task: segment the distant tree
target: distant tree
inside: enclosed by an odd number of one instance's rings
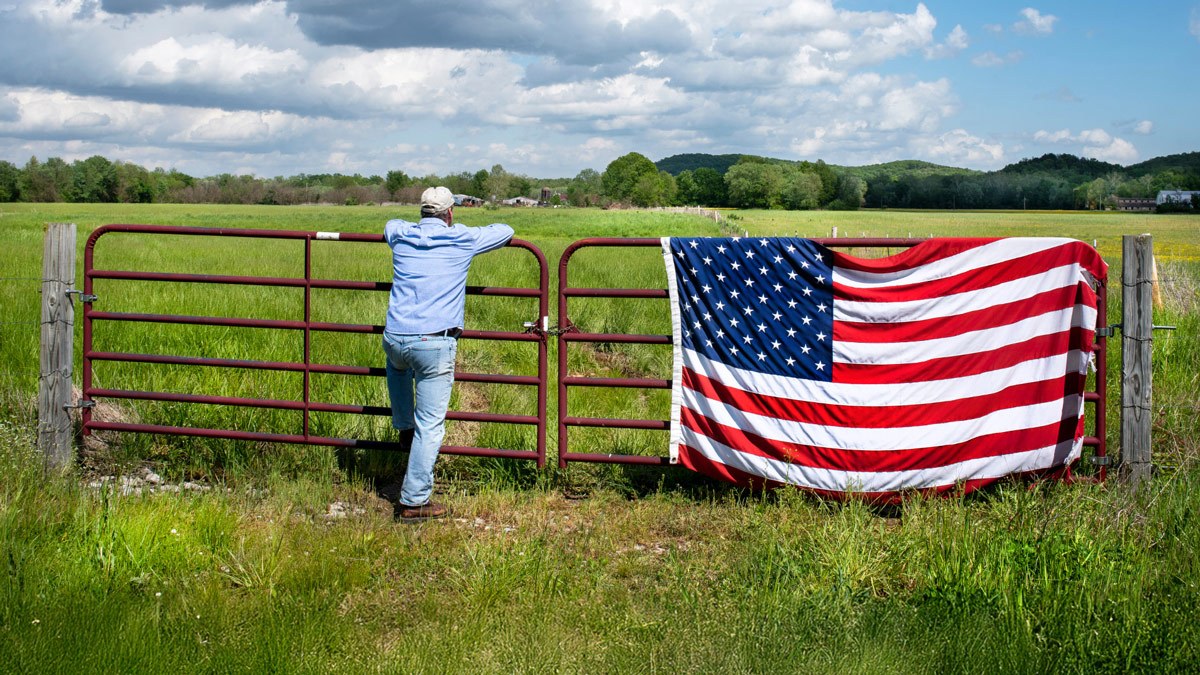
[[[837,197],[831,205],[832,208],[843,210],[856,210],[862,206],[866,192],[866,183],[856,176],[846,175],[841,178],[838,188]]]
[[[69,201],[84,203],[112,203],[118,201],[119,185],[117,170],[107,158],[97,155],[75,162],[72,166],[72,184],[69,196]]]
[[[474,196],[485,196],[487,181],[489,175],[487,170],[482,169],[473,174],[470,191],[470,194]]]
[[[822,181],[817,173],[794,168],[786,173],[781,195],[782,203],[785,208],[795,210],[818,208],[822,189]]]
[[[675,177],[677,190],[676,191],[676,202],[681,205],[698,205],[699,203],[696,199],[696,184],[691,170],[684,170]]]
[[[656,172],[642,174],[629,197],[630,202],[636,206],[644,207],[668,205],[674,202],[677,188],[674,178],[667,171],[654,171]]]
[[[61,158],[52,157],[42,164],[36,157],[31,157],[21,173],[19,185],[22,200],[34,202],[51,202],[64,201],[71,188],[72,173],[70,168]]]
[[[20,196],[19,180],[20,170],[13,164],[7,161],[0,160],[0,202],[13,202],[18,200]]]
[[[695,186],[694,198],[696,203],[703,206],[720,207],[729,205],[727,187],[723,175],[713,168],[703,167],[695,170],[692,175]]]
[[[485,181],[484,182],[485,194],[481,195],[484,199],[496,199],[500,200],[509,198],[513,196],[511,182],[512,176],[506,171],[502,165],[496,164],[491,168]]]
[[[657,180],[659,171],[649,159],[637,152],[631,152],[612,161],[606,168],[601,177],[602,190],[605,195],[617,201],[634,203],[633,194],[641,187],[641,196],[647,194],[646,187]]]
[[[395,200],[401,190],[411,184],[411,180],[403,171],[397,170],[391,170],[387,172],[384,185],[390,199]]]
[[[742,208],[777,208],[782,206],[782,196],[784,184],[784,173],[781,165],[752,160],[740,162],[726,171],[725,178],[730,203],[734,206]]]
[[[591,168],[587,168],[580,171],[569,183],[567,189],[567,201],[574,206],[588,206],[597,204],[603,189],[600,173]]]

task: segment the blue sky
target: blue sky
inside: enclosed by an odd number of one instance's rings
[[[910,158],[986,170],[1049,152],[1072,153],[1126,165],[1167,154],[1199,150],[1200,1],[1094,2],[996,2],[856,0],[694,0],[656,3],[637,0],[276,0],[0,0],[0,157],[21,165],[31,156],[79,159],[94,155],[203,175],[230,172],[267,176],[328,172],[379,174],[396,168],[415,175],[487,169],[498,163],[510,171],[541,177],[571,176],[635,150],[655,159],[682,152],[743,153],[856,165]]]

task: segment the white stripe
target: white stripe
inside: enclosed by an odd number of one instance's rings
[[[1082,326],[1094,331],[1097,310],[1081,305],[1027,318],[1014,323],[946,337],[906,342],[852,342],[845,340],[835,340],[833,348],[834,362],[861,364],[906,364],[953,356],[980,354],[1038,337],[1063,332],[1068,326],[1075,328]]]
[[[1079,349],[1064,354],[1026,361],[1010,367],[979,374],[926,382],[867,384],[825,382],[759,373],[732,367],[704,356],[690,349],[682,349],[683,366],[725,384],[748,392],[818,403],[855,406],[906,405],[935,403],[997,393],[1011,386],[1041,381],[1060,376],[1064,373],[1084,373],[1091,356]],[[676,379],[676,389],[682,380]]]
[[[963,480],[996,478],[1015,473],[1047,469],[1076,461],[1081,454],[1082,439],[1028,451],[974,459],[930,469],[894,472],[858,472],[809,467],[738,451],[690,430],[685,430],[684,441],[713,462],[773,481],[828,491],[885,492],[951,486]]]
[[[958,275],[973,269],[1008,261],[1018,260],[1026,256],[1055,248],[1060,246],[1081,243],[1076,240],[1065,238],[1049,238],[1030,237],[1026,238],[1005,238],[909,269],[892,272],[873,272],[834,267],[833,282],[855,287],[876,288],[921,283]]]
[[[749,432],[769,440],[840,450],[883,451],[906,450],[954,445],[987,436],[1060,423],[1064,419],[1077,420],[1083,405],[1082,395],[1070,395],[1054,401],[998,409],[973,419],[930,424],[907,426],[899,418],[895,426],[883,428],[843,427],[786,420],[744,411],[734,405],[711,399],[691,389],[685,389],[683,405],[720,424]],[[996,399],[996,406],[1004,404]]]
[[[340,233],[336,232],[316,232],[316,240],[340,240]]]
[[[681,318],[677,279],[673,257],[670,245],[671,237],[661,237],[661,242],[668,281],[669,300],[672,320],[673,372],[672,400],[670,411],[670,464],[678,463],[678,449],[680,444],[682,387],[680,386],[683,368]]]
[[[970,312],[1028,299],[1035,294],[1066,287],[1073,287],[1086,280],[1082,267],[1077,264],[1070,264],[1043,271],[1038,274],[1009,281],[987,288],[920,299],[891,302],[858,301],[834,299],[834,320],[875,323],[893,323],[959,316]]]

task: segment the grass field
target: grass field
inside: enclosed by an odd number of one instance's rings
[[[1081,213],[827,212],[734,212],[724,227],[757,235],[845,236],[1069,236],[1096,243],[1119,280],[1120,235],[1153,232],[1165,300],[1154,321],[1180,330],[1156,336],[1154,428],[1158,477],[1135,495],[1115,484],[1006,485],[965,499],[913,500],[894,510],[824,503],[796,492],[748,494],[677,471],[574,465],[566,473],[512,461],[442,458],[438,476],[453,517],[443,522],[403,527],[371,487],[392,479],[403,462],[387,455],[130,435],[91,455],[81,474],[44,477],[32,446],[42,226],[49,221],[77,222],[81,236],[108,222],[378,232],[388,216],[415,217],[413,208],[1,205],[0,221],[0,568],[0,661],[7,671],[319,671],[378,672],[505,671],[1178,672],[1200,665],[1195,607],[1200,606],[1199,425],[1200,219]],[[97,266],[123,269],[300,276],[300,244],[264,245],[131,236],[97,251]],[[544,251],[552,267],[569,242],[588,236],[718,235],[723,230],[710,220],[680,214],[565,210],[463,210],[459,218],[473,226],[503,220]],[[113,281],[96,289],[105,310],[296,318],[300,303],[294,292]],[[239,358],[296,360],[297,337],[273,331],[111,324],[98,348]],[[287,398],[298,392],[295,376],[98,364],[103,386]],[[665,280],[656,250],[584,251],[572,265],[573,285],[663,288]],[[143,421],[296,432],[297,414],[149,403],[121,411]],[[571,300],[572,320],[589,331],[667,333],[664,309],[648,301]],[[571,372],[665,377],[670,357],[661,347],[572,348]],[[382,246],[321,241],[314,249],[314,275],[386,281],[389,257]],[[596,390],[572,399],[571,415],[664,418],[667,397],[624,390]],[[531,374],[530,345],[463,342],[461,370]],[[330,292],[314,296],[314,319],[374,324],[383,315],[384,294]],[[515,386],[458,384],[454,408],[530,414],[533,392]],[[574,431],[571,446],[582,452],[665,453],[665,436],[654,432]],[[87,487],[95,472],[139,474],[151,465],[171,483],[198,478],[207,489],[123,495],[117,486]],[[534,278],[527,253],[508,249],[477,261],[471,284],[529,286]],[[471,328],[512,330],[537,314],[530,300],[468,299]],[[313,344],[316,361],[378,366],[377,337],[325,336]],[[314,382],[316,400],[385,405],[382,380],[331,376]],[[451,442],[532,450],[530,430],[498,424],[454,424]],[[387,438],[384,420],[329,415],[314,421],[321,434]],[[1115,441],[1118,357],[1111,362],[1111,440]],[[1109,321],[1119,321],[1119,284],[1113,286]]]

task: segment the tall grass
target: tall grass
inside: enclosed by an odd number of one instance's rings
[[[171,480],[203,476],[209,489],[124,495],[115,483],[86,487],[92,477],[46,477],[33,448],[32,392],[37,379],[14,374],[36,354],[36,329],[0,324],[0,368],[10,369],[0,421],[0,660],[6,671],[386,671],[1186,672],[1197,668],[1200,476],[1197,464],[1197,253],[1191,219],[1071,214],[747,213],[736,222],[755,233],[821,235],[837,223],[840,235],[975,234],[1069,235],[1097,243],[1114,264],[1122,233],[1154,231],[1165,293],[1154,322],[1179,328],[1156,336],[1154,359],[1156,481],[1135,494],[1114,483],[1004,484],[963,499],[915,499],[894,510],[824,503],[797,492],[745,494],[675,470],[576,465],[564,475],[524,462],[445,457],[438,469],[453,518],[428,526],[399,526],[365,479],[391,477],[404,458],[357,456],[355,465],[324,448],[280,447],[125,434],[101,469],[133,471],[148,460]],[[106,221],[375,232],[390,211],[366,208],[153,207],[127,212],[115,207],[19,205],[0,209],[0,277],[37,277],[42,221],[75,220],[83,233]],[[506,219],[553,260],[579,237],[718,233],[712,222],[680,216],[560,210],[472,212],[469,224]],[[99,290],[104,310],[296,318],[296,294],[165,284],[127,284]],[[300,358],[294,332],[191,328],[164,330],[114,323],[104,326],[105,349],[279,360]],[[102,386],[284,398],[298,395],[299,383],[290,375],[104,364]],[[296,276],[293,253],[264,248],[207,249],[193,238],[182,247],[148,239],[103,255],[147,269],[215,271]],[[661,257],[648,251],[583,251],[571,270],[573,285],[663,287]],[[295,429],[297,414],[149,403],[129,410],[143,421],[271,430]],[[664,377],[671,357],[664,348],[572,345],[571,373]],[[653,301],[571,300],[571,319],[587,331],[657,333],[669,330]],[[571,393],[573,416],[665,417],[666,393],[581,388]],[[387,280],[387,258],[366,245],[316,246],[315,268],[354,279]],[[468,371],[531,374],[531,345],[463,342],[459,367]],[[585,452],[664,453],[662,433],[574,429],[571,447]],[[383,294],[328,292],[315,295],[317,320],[375,323],[382,316]],[[535,400],[525,387],[459,384],[455,407],[531,414]],[[314,342],[314,361],[378,366],[378,337],[321,335]],[[313,380],[317,400],[386,405],[382,379],[327,376]],[[470,327],[507,330],[533,317],[527,300],[469,299]],[[502,251],[476,262],[471,284],[531,285],[522,251]],[[462,443],[532,449],[530,429],[496,424],[455,424],[450,433]],[[386,418],[313,417],[320,434],[387,438]],[[36,320],[35,291],[0,296],[3,321]],[[1120,360],[1113,359],[1110,399],[1115,399]]]

